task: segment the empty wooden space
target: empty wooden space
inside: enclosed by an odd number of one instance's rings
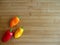
[[[0,45],[60,45],[60,0],[0,0]],[[9,22],[12,17],[14,17],[15,16],[22,16],[22,21],[20,25],[20,23],[14,28],[12,29],[15,30],[22,25],[23,25],[25,30],[24,29],[24,33],[21,38],[17,39],[12,38],[11,40],[6,43],[1,42],[1,39],[5,31],[10,28],[9,26]]]

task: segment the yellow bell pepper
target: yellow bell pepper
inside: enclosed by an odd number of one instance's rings
[[[18,28],[14,34],[14,38],[18,38],[22,36],[24,30],[23,27],[19,27],[21,28]]]

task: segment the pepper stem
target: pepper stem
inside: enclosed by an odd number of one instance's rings
[[[20,27],[23,28],[23,26]]]
[[[10,29],[10,32],[12,32],[12,29]]]
[[[23,17],[19,16],[17,17],[21,19]]]

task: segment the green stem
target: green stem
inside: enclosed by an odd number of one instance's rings
[[[17,17],[21,19],[23,17],[19,16]]]
[[[12,32],[12,29],[10,29],[10,32]]]
[[[23,28],[23,26],[20,27]]]

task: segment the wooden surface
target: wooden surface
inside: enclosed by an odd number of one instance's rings
[[[60,0],[0,0],[0,45],[60,45]],[[23,25],[25,30],[24,29],[24,33],[22,37],[18,39],[16,39],[12,38],[11,40],[6,43],[1,42],[1,39],[4,33],[8,28],[9,30],[9,22],[12,17],[17,16],[15,15],[20,16],[18,15],[22,16],[22,21],[21,25],[20,23],[14,28],[12,29],[14,30],[18,28],[19,26]]]

